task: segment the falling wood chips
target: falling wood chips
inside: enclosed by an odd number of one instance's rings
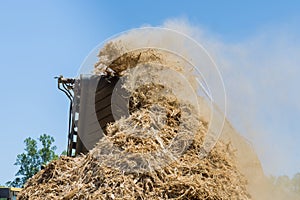
[[[18,200],[37,199],[49,200],[56,199],[66,200],[71,199],[109,199],[113,200],[122,199],[173,199],[200,200],[204,199],[211,200],[237,200],[252,199],[246,189],[248,180],[238,171],[235,160],[234,152],[230,145],[219,141],[205,158],[200,158],[199,153],[202,148],[203,140],[208,128],[208,122],[199,119],[191,113],[192,107],[176,98],[171,92],[165,93],[171,89],[158,84],[151,83],[137,88],[131,92],[130,115],[111,124],[107,128],[107,136],[105,141],[102,137],[97,146],[86,155],[73,158],[63,156],[49,164],[29,180],[18,196]],[[124,152],[145,154],[161,150],[162,146],[168,146],[176,136],[183,131],[193,131],[193,137],[184,152],[175,160],[152,170],[137,171],[133,170],[124,170],[107,164],[97,156],[106,146],[108,140]],[[149,124],[158,123],[156,116],[161,117],[153,111],[153,105],[157,105],[165,111],[160,114],[165,119],[161,129],[154,138],[150,136],[154,128]],[[140,53],[135,59],[143,57]],[[185,129],[180,128],[183,122]],[[145,137],[138,136],[145,133]]]

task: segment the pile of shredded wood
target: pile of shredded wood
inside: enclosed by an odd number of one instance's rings
[[[137,86],[130,87],[130,76],[124,86],[131,93],[129,105],[130,114],[107,126],[106,137],[102,138],[95,147],[86,155],[74,158],[63,157],[52,162],[28,181],[18,197],[19,200],[32,199],[113,199],[188,199],[195,200],[206,199],[210,200],[243,199],[251,199],[246,187],[247,182],[242,174],[238,171],[233,150],[229,144],[218,141],[212,150],[204,159],[198,155],[202,150],[203,141],[208,128],[208,122],[201,120],[197,115],[194,106],[176,97],[170,88],[157,82],[143,82]],[[144,53],[149,55],[149,51],[145,51],[138,54],[127,54],[123,57],[117,59],[113,65],[117,67],[110,66],[104,70],[111,75],[120,75],[128,66],[123,63],[129,63],[132,67],[138,64]],[[153,68],[152,73],[147,74],[153,79],[159,70]],[[157,56],[150,52],[152,60]],[[130,56],[135,59],[130,60]]]
[[[160,170],[142,173],[125,173],[119,170],[101,165],[101,162],[91,154],[82,157],[74,158],[61,157],[60,159],[53,162],[27,182],[26,186],[19,195],[17,199],[120,199],[205,199],[209,199],[213,200],[222,199],[250,199],[246,189],[246,182],[243,177],[238,171],[235,165],[233,156],[229,146],[219,143],[216,146],[205,159],[201,159],[197,156],[200,138],[197,138],[202,134],[197,134],[194,142],[186,153],[175,163],[173,163]]]
[[[233,153],[229,146],[219,142],[206,158],[200,159],[197,152],[201,149],[202,134],[200,130],[195,136],[194,141],[186,152],[180,157],[178,161],[170,164],[161,169],[142,173],[134,172],[125,172],[111,167],[103,166],[97,157],[93,156],[94,151],[88,155],[76,158],[61,157],[59,160],[54,161],[27,182],[24,189],[19,195],[17,199],[121,199],[200,199],[209,199],[213,200],[222,199],[251,199],[246,190],[246,181],[237,169],[235,165]]]

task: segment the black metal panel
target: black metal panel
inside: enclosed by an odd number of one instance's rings
[[[95,144],[99,141],[105,132],[106,127],[108,123],[115,121],[114,117],[118,118],[122,115],[117,113],[117,116],[113,116],[112,111],[112,101],[111,101],[115,87],[119,80],[119,77],[100,76],[90,75],[82,75],[79,80],[79,85],[75,83],[74,92],[74,101],[73,105],[72,112],[73,117],[78,113],[78,123],[74,123],[74,119],[72,117],[71,139],[75,133],[74,129],[78,127],[78,132],[77,137],[75,153],[77,155],[82,153],[86,153],[93,148]],[[126,105],[126,101],[121,97],[116,96],[117,104],[121,102]],[[72,148],[74,153],[74,147],[71,141],[69,145],[70,150],[68,152],[71,156]]]

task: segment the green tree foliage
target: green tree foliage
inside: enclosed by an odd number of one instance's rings
[[[283,175],[285,176],[274,177],[270,177],[270,180],[273,184],[276,189],[284,190],[286,192],[290,194],[294,194],[298,197],[300,197],[300,173],[296,173],[292,178],[288,178],[290,177]]]
[[[300,197],[300,173],[297,173],[297,175],[296,173],[292,179],[293,191],[294,191],[298,194],[299,194]]]
[[[58,159],[58,155],[55,154],[55,152],[57,148],[56,146],[52,146],[52,145],[54,142],[54,138],[48,135],[44,134],[37,139],[41,142],[42,146],[42,147],[39,151],[38,149],[38,154],[40,157],[41,162],[40,164],[44,165],[48,164],[48,162],[54,159]]]
[[[21,187],[25,184],[27,180],[37,173],[41,168],[42,166],[47,164],[51,161],[58,158],[58,155],[54,154],[57,148],[53,143],[54,143],[54,138],[48,135],[44,134],[37,139],[40,143],[40,148],[38,148],[38,142],[30,137],[25,139],[24,141],[25,145],[25,152],[17,155],[17,158],[15,164],[16,165],[21,166],[16,174],[16,178],[12,181],[5,183],[9,186],[14,187]]]

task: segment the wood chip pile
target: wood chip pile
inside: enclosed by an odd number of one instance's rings
[[[127,85],[127,89],[131,92],[130,105],[130,115],[108,125],[106,137],[102,138],[93,150],[86,155],[74,158],[63,156],[58,160],[52,162],[28,181],[18,197],[19,200],[38,199],[48,200],[57,199],[65,200],[72,199],[107,199],[111,200],[132,199],[150,199],[157,200],[161,199],[212,200],[241,200],[252,199],[246,189],[247,181],[237,168],[233,148],[228,144],[218,141],[212,151],[204,158],[200,157],[203,141],[208,128],[208,122],[201,119],[194,114],[194,107],[188,103],[179,99],[172,93],[172,89],[160,84],[152,82],[147,84],[142,84],[134,89]],[[134,57],[135,63],[143,57],[140,53],[140,57]],[[167,153],[158,153],[168,149]],[[130,160],[130,155],[137,159]]]
[[[18,199],[22,200],[29,199],[105,199],[200,199],[207,199],[212,200],[225,199],[250,199],[246,189],[246,182],[236,168],[226,145],[222,144],[217,144],[216,148],[204,159],[198,159],[197,152],[197,144],[195,143],[191,149],[176,163],[159,170],[150,173],[126,173],[107,167],[101,165],[99,160],[89,154],[89,155],[78,158],[72,158],[62,157],[58,160],[51,163],[31,179],[27,183],[23,191],[19,194]]]

